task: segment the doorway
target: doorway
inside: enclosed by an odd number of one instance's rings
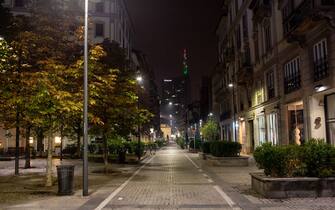
[[[335,92],[334,94],[328,95],[325,96],[325,112],[326,118],[325,116],[326,121],[326,125],[327,141],[330,144],[335,145]]]
[[[254,122],[255,121],[252,120],[248,121],[248,132],[249,136],[250,150],[250,151],[248,152],[253,153],[255,149],[254,132]]]

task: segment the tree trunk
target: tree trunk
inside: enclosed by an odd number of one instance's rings
[[[20,115],[18,111],[18,109],[17,107],[16,114],[16,139],[15,143],[16,141],[15,148],[15,175],[19,175],[19,154],[20,156],[19,151],[20,153],[19,149],[20,135],[20,129],[19,125],[20,121],[19,119]]]
[[[77,155],[79,159],[81,156],[81,131],[80,127],[78,127],[77,132]]]
[[[31,168],[31,163],[30,159],[31,161],[30,152],[30,144],[29,140],[30,136],[30,131],[31,129],[29,125],[26,129],[26,141],[25,156],[25,168]]]
[[[61,125],[60,130],[61,141],[60,150],[60,159],[62,162],[63,158],[63,138],[64,134],[62,133],[64,133],[63,129],[64,131],[64,127],[65,126]]]
[[[46,176],[46,186],[48,187],[52,186],[53,183],[52,178],[52,143],[53,145],[52,137],[52,133],[51,128],[48,135],[48,142],[47,159]]]
[[[43,130],[42,128],[38,128],[37,131],[37,150],[40,154],[41,153],[40,155],[42,155],[43,149],[44,151],[43,141],[44,137]]]
[[[103,136],[103,149],[104,147],[103,152],[103,156],[105,169],[105,173],[109,172],[108,171],[108,150],[107,139],[104,133]]]

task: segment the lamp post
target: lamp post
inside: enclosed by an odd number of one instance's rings
[[[236,106],[235,91],[235,85],[232,83],[231,83],[227,86],[232,89],[233,95],[233,122],[234,136],[234,140],[236,143],[237,139],[237,131],[236,126],[237,128],[236,121]]]
[[[141,146],[141,129],[140,122],[138,122],[138,160],[140,161],[141,156],[140,152]],[[140,91],[140,87],[138,87],[138,94],[137,107],[138,111],[140,107],[140,97],[139,99]],[[136,80],[137,80],[139,86],[141,84],[143,80],[142,76],[137,76]]]
[[[84,109],[83,130],[83,141],[84,145],[83,152],[83,196],[88,196],[88,143],[88,0],[85,0],[85,17],[84,40],[84,104],[83,111]]]

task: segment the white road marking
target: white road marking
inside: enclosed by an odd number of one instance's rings
[[[150,163],[155,156],[154,156],[149,159],[149,160],[145,162],[145,164],[138,169],[133,175],[120,186],[114,191],[97,207],[93,210],[102,210],[116,195],[123,190],[130,181],[143,169],[146,165]]]
[[[213,183],[214,181],[211,179],[209,178],[207,179],[209,183]]]
[[[184,154],[187,159],[196,167],[194,168],[200,169],[200,168],[192,159],[187,156],[189,155]]]
[[[233,201],[232,200],[220,187],[216,185],[217,186],[213,186],[214,188],[221,196],[228,204],[229,206],[235,210],[239,210],[241,208],[236,207],[236,203]]]
[[[201,174],[206,178],[208,178],[208,175],[206,174]]]

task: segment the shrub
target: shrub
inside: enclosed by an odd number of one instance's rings
[[[139,146],[138,141],[131,141],[130,143],[129,141],[128,153],[130,154],[134,154],[134,155],[142,157],[144,154],[145,148],[145,144],[142,142],[141,141]]]
[[[277,146],[273,146],[269,143],[266,143],[261,146],[256,148],[254,155],[255,160],[259,168],[264,169],[264,174],[275,177],[294,177],[299,176],[322,177],[329,177],[335,175],[335,148],[332,146],[321,141],[312,140],[301,146],[295,145]]]
[[[209,119],[204,125],[201,129],[202,134],[205,140],[210,141],[216,141],[219,137],[219,127],[217,122],[212,119]]]
[[[201,145],[201,151],[204,153],[209,154],[210,152],[210,144],[212,143],[208,142],[203,142]]]
[[[211,142],[210,147],[210,152],[213,156],[218,157],[234,157],[239,156],[239,154],[241,150],[242,147],[240,143],[236,142],[217,141],[213,141],[215,142]]]
[[[192,149],[200,149],[201,144],[200,140],[196,139],[197,140],[191,140],[189,143],[189,148]]]
[[[176,142],[180,147],[181,149],[185,149],[185,141],[183,137],[177,137]]]
[[[156,140],[155,142],[159,148],[160,148],[166,145],[166,141],[164,140]]]

